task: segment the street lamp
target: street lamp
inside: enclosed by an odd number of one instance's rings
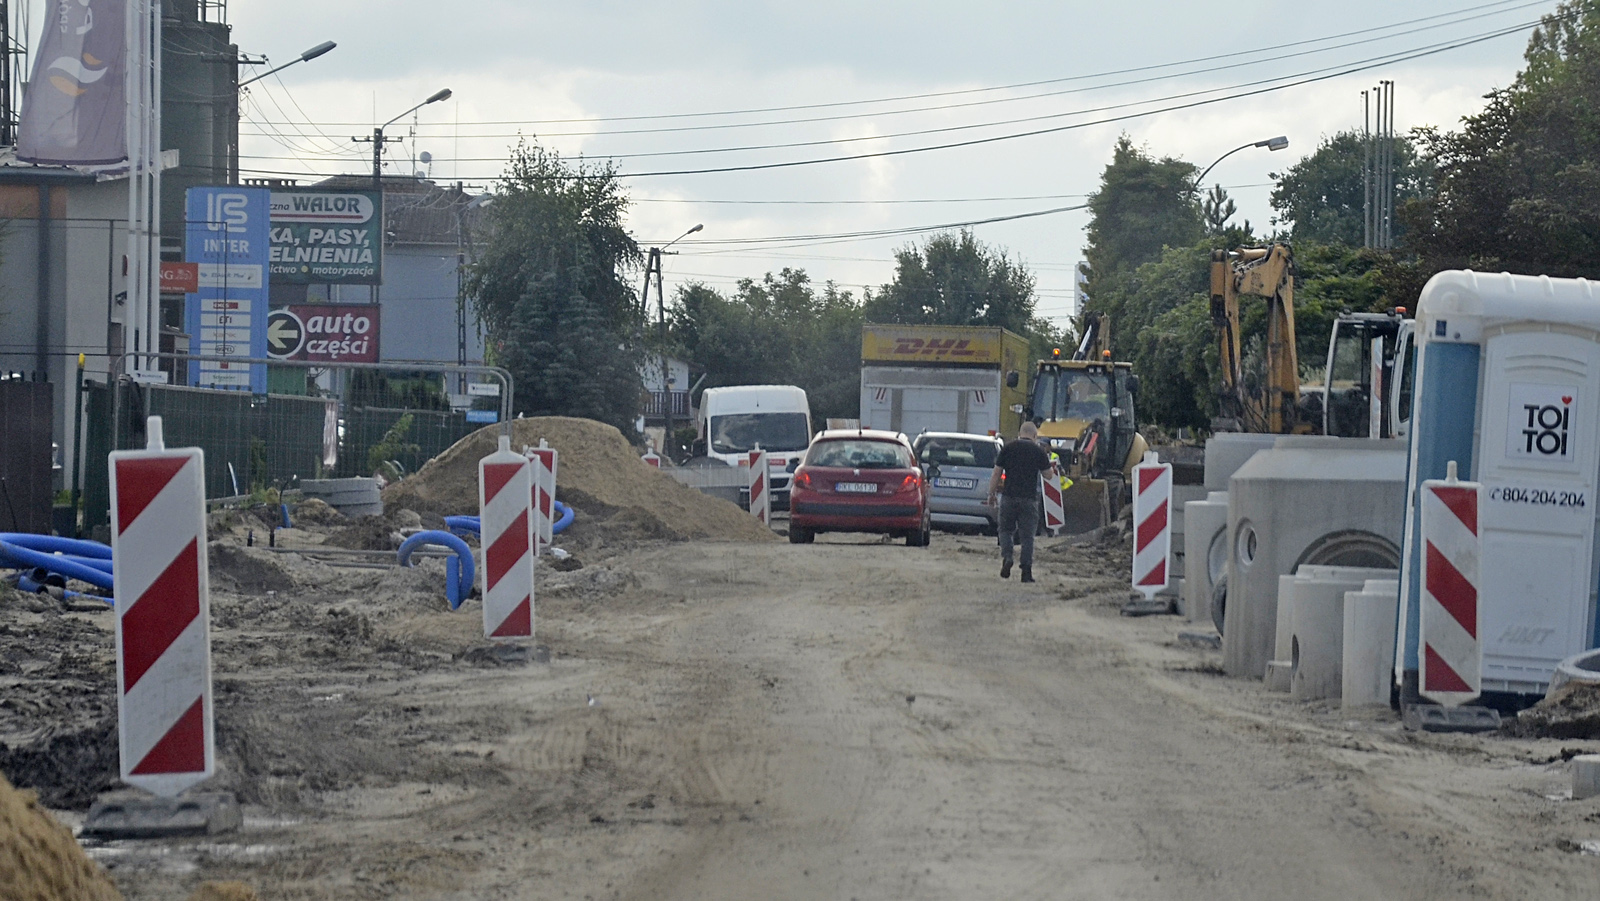
[[[337,44],[332,41],[325,41],[303,52],[295,59],[239,83],[238,87],[242,88],[254,82],[288,68],[298,63],[312,60],[336,48]],[[246,61],[257,63],[266,61],[264,57],[260,60],[254,61]]]
[[[1195,181],[1196,187],[1202,184],[1207,174],[1218,164],[1232,154],[1244,149],[1264,147],[1274,152],[1287,148],[1290,140],[1285,136],[1278,136],[1272,138],[1244,144],[1225,153],[1205,169]]]
[[[381,168],[383,147],[385,142],[384,131],[389,125],[427,105],[450,98],[452,94],[451,89],[447,88],[438,91],[420,103],[394,117],[375,129],[371,138],[352,138],[353,142],[373,142],[373,173],[374,189],[382,191]]]
[[[641,306],[647,316],[651,275],[655,275],[659,314],[659,349],[661,374],[663,418],[664,429],[662,449],[669,462],[672,458],[672,436],[673,420],[672,401],[667,354],[667,335],[665,317],[665,301],[661,262],[662,255],[673,245],[690,235],[700,232],[705,227],[702,223],[695,225],[665,245],[649,248],[641,300]]]

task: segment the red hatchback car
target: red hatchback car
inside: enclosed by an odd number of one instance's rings
[[[879,430],[824,430],[813,439],[791,482],[789,539],[793,543],[810,543],[818,532],[876,532],[905,537],[907,546],[926,546],[930,540],[929,475],[920,467],[909,440],[901,433]]]

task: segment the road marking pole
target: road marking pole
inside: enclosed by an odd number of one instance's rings
[[[648,465],[658,469],[661,468],[661,457],[652,450],[641,456],[642,461]]]
[[[166,449],[159,415],[147,418],[147,449],[114,451],[109,459],[112,506],[113,588],[116,601],[116,651],[118,679],[120,764],[122,781],[160,796],[173,797],[214,773],[214,741],[209,636],[209,598],[203,452],[197,448]]]
[[[770,525],[771,509],[769,461],[767,452],[758,447],[749,452],[748,460],[749,470],[749,502],[750,512],[764,525]]]
[[[1143,593],[1148,601],[1168,586],[1170,574],[1168,564],[1171,552],[1171,519],[1172,465],[1159,463],[1155,452],[1149,452],[1134,470],[1133,521],[1135,525],[1135,542],[1132,572],[1133,588]]]
[[[1042,499],[1045,528],[1056,536],[1065,525],[1063,494],[1058,477],[1053,473],[1040,475],[1040,490]]]
[[[480,533],[484,559],[482,588],[485,637],[494,640],[511,640],[532,638],[534,630],[534,580],[533,461],[510,450],[510,436],[501,435],[497,452],[481,459],[479,467]]]
[[[1482,488],[1480,483],[1458,481],[1455,461],[1449,461],[1446,480],[1424,480],[1420,526],[1424,556],[1420,612],[1420,632],[1423,646],[1420,658],[1419,691],[1423,696],[1444,706],[1458,706],[1478,698],[1481,693],[1483,648],[1478,634],[1480,535],[1478,520]]]
[[[524,454],[536,464],[533,473],[533,503],[535,518],[536,556],[542,554],[542,550],[553,543],[554,506],[559,459],[558,451],[549,447],[546,439],[541,439],[538,448],[524,447]]]

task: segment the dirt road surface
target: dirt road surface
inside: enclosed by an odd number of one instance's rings
[[[245,832],[211,839],[90,845],[129,899],[176,898],[203,879],[243,879],[268,899],[735,899],[1283,899],[1597,898],[1600,860],[1581,849],[1600,835],[1600,800],[1570,801],[1564,752],[1598,750],[1590,743],[1408,734],[1386,709],[1351,718],[1334,707],[1299,704],[1220,674],[1219,652],[1176,640],[1187,624],[1174,617],[1124,618],[1126,550],[1058,541],[1040,555],[1038,585],[999,581],[991,538],[937,534],[929,550],[828,535],[815,544],[653,543],[593,552],[582,570],[545,574],[536,623],[551,659],[507,664],[484,652],[476,604],[447,612],[439,567],[375,574],[248,554],[231,558],[234,571],[280,566],[277,592],[217,593],[218,734],[224,772],[216,781],[248,804]]]

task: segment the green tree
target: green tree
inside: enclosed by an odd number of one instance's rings
[[[1275,185],[1269,200],[1275,212],[1274,224],[1288,226],[1292,242],[1312,241],[1360,246],[1364,244],[1366,182],[1363,173],[1367,150],[1365,137],[1355,131],[1345,131],[1323,140],[1315,151],[1280,173],[1270,173]],[[1393,145],[1396,206],[1432,192],[1432,161],[1419,155],[1411,138],[1396,135]],[[1404,223],[1395,223],[1396,238],[1404,235]]]
[[[1408,204],[1400,212],[1412,229],[1405,246],[1422,258],[1411,284],[1440,269],[1462,267],[1530,274],[1595,277],[1600,274],[1600,103],[1600,3],[1591,0],[1563,2],[1533,35],[1525,54],[1526,66],[1510,87],[1488,94],[1485,110],[1464,120],[1460,132],[1421,131],[1422,146],[1438,161],[1437,191],[1430,197]]]
[[[896,269],[894,280],[866,298],[866,313],[869,321],[885,323],[996,326],[1025,334],[1035,306],[1035,277],[1019,262],[1013,262],[1003,251],[993,250],[979,243],[969,230],[932,235],[921,247],[908,247],[896,252]]]
[[[1158,259],[1168,247],[1191,247],[1206,233],[1200,204],[1196,201],[1193,178],[1197,170],[1192,163],[1169,157],[1156,159],[1123,134],[1113,148],[1112,160],[1103,171],[1100,188],[1089,198],[1090,219],[1085,254],[1089,267],[1087,290],[1090,311],[1111,314],[1114,354],[1125,360],[1137,335],[1149,320],[1129,319],[1124,315],[1132,278],[1138,267]]]
[[[515,407],[518,412],[578,416],[611,423],[631,435],[642,395],[636,336],[642,321],[633,290],[623,281],[622,272],[640,259],[639,248],[621,224],[627,201],[611,167],[567,164],[553,151],[524,141],[514,148],[493,205],[487,208],[489,237],[468,279],[467,291],[486,327],[494,356],[515,377]]]

